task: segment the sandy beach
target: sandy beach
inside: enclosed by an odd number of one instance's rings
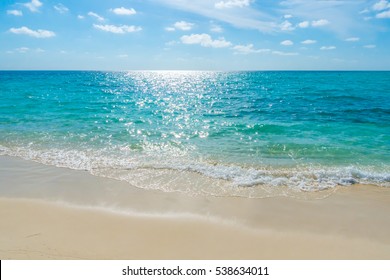
[[[2,182],[0,189],[0,259],[7,259],[390,259],[390,221],[388,217],[390,210],[390,189],[371,186],[356,185],[338,188],[321,200],[314,194],[303,199],[280,197],[256,199],[233,197],[188,196],[184,194],[138,189],[124,182],[90,175],[86,172],[48,166],[15,158],[1,156],[0,161],[0,177]]]

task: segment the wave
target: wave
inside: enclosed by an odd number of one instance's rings
[[[170,157],[166,155],[148,155],[132,151],[115,154],[102,150],[71,150],[49,149],[41,150],[22,147],[5,147],[0,145],[0,155],[14,156],[48,165],[86,171],[94,175],[111,178],[128,182],[133,186],[145,189],[155,189],[170,192],[182,192],[195,195],[203,194],[221,196],[267,197],[276,196],[296,196],[300,193],[324,192],[334,189],[338,186],[347,186],[355,184],[366,184],[384,187],[390,187],[390,166],[345,166],[299,165],[290,167],[268,166],[242,166],[238,164],[227,164],[205,161],[200,159],[196,160],[185,157]]]

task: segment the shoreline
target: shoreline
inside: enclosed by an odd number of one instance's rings
[[[84,172],[48,166],[16,158],[0,156],[0,176],[4,182],[0,190],[0,259],[7,259],[390,259],[390,222],[387,215],[390,210],[390,189],[364,185],[340,188],[326,198],[306,200],[284,197],[254,199],[234,197],[192,197],[184,194],[138,189],[124,182],[94,176]]]

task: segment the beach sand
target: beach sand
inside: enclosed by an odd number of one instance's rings
[[[348,187],[341,187],[322,200],[307,194],[304,199],[277,197],[255,199],[232,197],[191,196],[184,194],[138,189],[125,182],[93,176],[86,172],[48,166],[15,158],[1,156],[0,161],[0,259],[390,259],[390,189],[371,186],[355,185]]]

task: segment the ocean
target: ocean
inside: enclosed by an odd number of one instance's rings
[[[309,192],[326,193],[340,186],[353,187],[356,183],[390,188],[390,72],[364,72],[262,71],[244,72],[180,71],[139,71],[117,72],[89,71],[0,71],[0,155],[13,156],[49,165],[87,171],[93,175],[121,180],[139,188],[200,195],[258,197],[293,196]]]

